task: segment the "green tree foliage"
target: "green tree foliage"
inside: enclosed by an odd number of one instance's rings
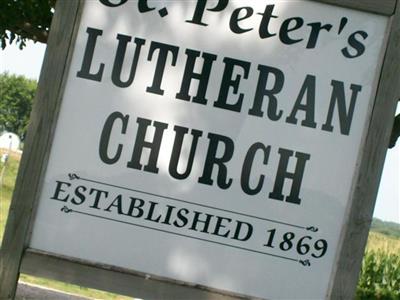
[[[44,43],[46,43],[55,6],[56,0],[0,0],[0,36],[1,46],[4,50],[5,46],[14,42],[22,49],[25,45],[27,39]]]
[[[377,232],[384,234],[391,237],[400,238],[400,224],[392,222],[386,222],[376,218],[374,218],[371,225],[371,230]]]
[[[37,81],[28,79],[23,76],[10,75],[7,73],[2,73],[0,76],[0,131],[4,130],[16,133],[23,141],[25,136],[34,97],[36,91]]]

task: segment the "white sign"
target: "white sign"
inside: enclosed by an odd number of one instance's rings
[[[119,267],[253,297],[319,299],[325,297],[328,288],[362,143],[371,111],[382,54],[387,17],[306,1],[123,1],[87,1],[83,13],[44,184],[30,244],[30,248]]]

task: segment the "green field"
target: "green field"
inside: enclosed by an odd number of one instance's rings
[[[6,167],[0,161],[0,241],[2,240],[6,221],[6,217],[8,212],[11,198],[14,186],[16,176],[19,164],[19,159],[20,155],[12,153]],[[0,157],[4,152],[0,150]]]
[[[367,251],[381,252],[395,254],[400,254],[400,239],[398,238],[385,235],[372,231],[370,231],[367,246]]]
[[[363,259],[362,268],[358,285],[357,294],[357,299],[375,299],[396,300],[400,299],[400,239],[375,232],[370,232],[366,252]]]
[[[364,257],[357,294],[357,299],[386,299],[391,300],[400,299],[400,241],[398,228],[396,224],[390,224],[390,230],[386,230],[383,224],[378,222],[379,232],[371,231],[369,236],[366,253]],[[12,153],[6,166],[0,162],[0,171],[3,176],[0,188],[0,243],[2,239],[7,216],[20,158],[20,154]],[[101,299],[132,299],[129,298],[86,288],[22,274],[20,278],[24,282],[36,284],[92,298]],[[0,155],[2,154],[0,149]]]

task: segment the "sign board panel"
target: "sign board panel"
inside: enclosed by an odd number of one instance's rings
[[[359,170],[362,148],[370,121],[386,44],[389,17],[310,1],[133,1],[85,1],[49,158],[28,248],[85,261],[119,267],[155,276],[251,297],[320,299],[327,295],[335,269],[343,228]]]

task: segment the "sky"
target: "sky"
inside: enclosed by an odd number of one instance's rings
[[[374,213],[374,217],[387,221],[400,223],[400,139],[396,147],[387,152],[385,163]],[[12,74],[24,75],[29,78],[38,80],[46,46],[39,43],[28,42],[26,47],[21,51],[15,45],[7,46],[5,50],[0,50],[0,74],[6,71]],[[400,114],[400,104],[396,112]]]

